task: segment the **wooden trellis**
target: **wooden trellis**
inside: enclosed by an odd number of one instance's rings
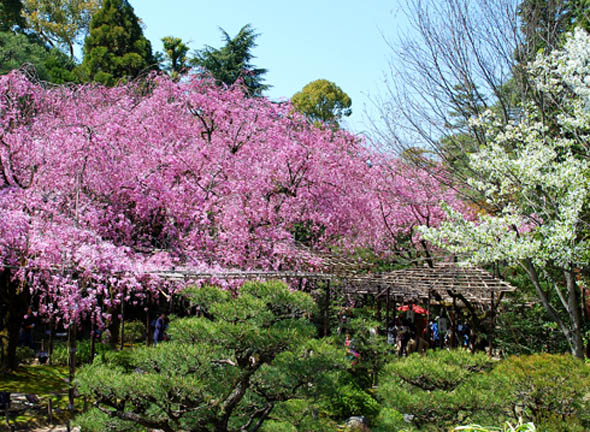
[[[300,279],[330,281],[338,282],[343,285],[343,291],[352,294],[365,294],[381,296],[388,290],[391,296],[421,299],[426,299],[435,292],[443,299],[452,299],[451,293],[460,293],[467,299],[476,303],[487,303],[491,292],[499,293],[513,291],[515,288],[507,282],[495,277],[483,269],[470,267],[462,267],[456,264],[439,264],[432,267],[416,267],[383,273],[370,273],[364,274],[344,272],[340,273],[293,271],[241,271],[237,270],[212,272],[180,268],[153,272],[154,275],[166,280],[208,280],[212,279],[223,280],[269,280],[273,279],[286,280]]]
[[[489,347],[490,355],[493,348],[493,330],[495,326],[495,314],[497,303],[505,292],[514,291],[516,287],[480,268],[461,266],[453,262],[444,262],[429,266],[411,267],[404,269],[380,273],[363,272],[357,267],[358,263],[349,263],[335,260],[330,257],[329,264],[324,267],[328,271],[241,271],[237,270],[213,272],[205,272],[188,268],[178,268],[154,272],[156,276],[169,280],[269,280],[273,279],[286,280],[309,280],[324,281],[325,291],[323,310],[323,331],[326,336],[329,330],[329,308],[334,287],[347,294],[376,296],[379,316],[381,301],[384,297],[386,304],[386,314],[385,325],[389,328],[392,310],[394,322],[397,303],[401,300],[423,301],[426,305],[429,313],[433,299],[446,303],[452,303],[455,316],[458,297],[476,305],[490,305],[491,317]],[[453,318],[452,333],[456,335],[456,322]]]

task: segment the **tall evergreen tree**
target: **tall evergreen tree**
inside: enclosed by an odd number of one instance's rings
[[[540,49],[552,49],[560,43],[563,33],[571,29],[570,27],[575,15],[579,0],[523,0],[520,4],[518,12],[521,20],[521,30],[525,39],[525,43],[521,48],[521,52],[517,52],[517,59],[526,62],[534,58]]]
[[[21,0],[2,0],[0,3],[0,31],[7,31],[12,30],[16,27],[24,27],[24,20],[21,14],[23,6]]]
[[[32,66],[37,77],[41,80],[59,84],[76,81],[75,69],[76,65],[67,55],[57,49],[51,49],[44,45],[42,41],[32,36],[6,31],[8,32],[0,32],[0,74],[4,74],[16,69],[26,66]]]
[[[161,68],[169,73],[173,79],[177,79],[188,70],[187,63],[188,62],[187,55],[189,48],[180,38],[169,36],[161,38],[163,45],[164,51],[161,55],[162,57]]]
[[[222,48],[218,49],[208,46],[196,52],[196,56],[192,59],[192,63],[196,66],[201,68],[205,72],[210,73],[218,83],[222,83],[227,85],[231,85],[241,78],[250,95],[255,96],[259,96],[265,90],[270,87],[263,83],[263,76],[268,70],[261,68],[257,68],[250,63],[254,57],[251,51],[256,47],[255,39],[260,35],[248,24],[241,28],[237,35],[232,39],[226,31],[222,29],[221,30],[225,44]]]
[[[145,37],[132,7],[127,0],[105,0],[102,6],[91,20],[89,34],[85,41],[82,69],[86,79],[113,86],[121,80],[132,79],[149,70],[156,67],[156,61],[152,53],[151,44]]]

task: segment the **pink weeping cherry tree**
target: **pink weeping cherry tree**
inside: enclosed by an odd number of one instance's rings
[[[295,269],[308,264],[301,261],[296,245],[298,229],[305,229],[309,244],[321,250],[336,244],[347,249],[365,246],[387,251],[396,239],[394,233],[424,223],[424,217],[434,226],[444,217],[437,201],[452,200],[451,192],[432,180],[413,180],[417,172],[390,169],[393,163],[370,153],[360,139],[345,131],[311,125],[287,103],[274,103],[264,98],[248,98],[239,85],[224,89],[201,77],[178,83],[159,76],[113,88],[92,85],[48,88],[33,82],[17,71],[0,78],[0,300],[7,308],[2,322],[9,334],[4,366],[13,366],[18,331],[29,304],[35,304],[35,313],[70,325],[89,318],[101,327],[121,302],[143,302],[162,289],[178,289],[155,278],[152,271],[178,265],[196,268]]]

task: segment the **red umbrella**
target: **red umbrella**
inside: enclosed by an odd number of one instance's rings
[[[411,305],[411,310],[416,313],[419,314],[425,314],[429,313],[422,307],[414,304]],[[409,310],[410,309],[410,305],[403,305],[399,307],[396,310],[404,312]]]

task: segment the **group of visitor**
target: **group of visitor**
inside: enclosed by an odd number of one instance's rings
[[[415,352],[422,353],[429,349],[439,349],[454,346],[461,346],[468,349],[473,348],[474,336],[471,328],[466,321],[458,319],[454,332],[449,320],[443,316],[437,316],[432,319],[428,319],[428,313],[416,313],[410,310],[398,316],[386,331],[387,343],[392,346],[392,350],[400,356],[406,356]],[[338,330],[339,334],[347,329],[345,340],[346,355],[353,365],[358,363],[361,357],[355,345],[355,338],[351,336],[349,320],[353,312],[347,307],[339,313],[340,324]],[[377,329],[372,329],[375,334]]]
[[[18,341],[18,346],[22,346],[27,347],[35,351],[36,347],[33,338],[33,331],[35,327],[35,316],[31,307],[29,306],[25,315],[24,316],[19,332]],[[167,339],[166,331],[168,327],[168,319],[165,313],[161,313],[158,317],[151,322],[151,329],[153,336],[153,341],[155,345],[162,341]],[[95,337],[103,343],[107,344],[111,342],[111,333],[108,326],[103,329],[94,329]]]
[[[449,347],[453,344],[456,346],[462,346],[466,348],[471,348],[473,337],[470,326],[466,323],[458,323],[455,333],[457,340],[453,342],[453,332],[449,327],[447,318],[437,316],[429,321],[426,315],[408,314],[395,320],[395,323],[387,330],[387,339],[388,343],[395,346],[397,353],[401,356],[410,354],[414,352],[423,352],[430,348],[435,349]]]

